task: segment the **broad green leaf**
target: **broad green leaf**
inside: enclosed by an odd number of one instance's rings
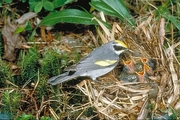
[[[33,10],[34,11],[35,6],[40,2],[36,2],[33,0],[29,0],[29,2],[28,2],[30,6],[30,10]]]
[[[34,10],[36,14],[37,13],[40,12],[43,6],[43,2],[37,2],[39,3],[35,6]]]
[[[135,25],[134,21],[133,21],[131,16],[126,8],[125,4],[124,4],[123,0],[92,0],[90,3],[90,5],[99,11],[101,11],[108,15],[117,17],[121,20],[123,21],[127,21],[130,25],[134,26]]]
[[[75,0],[53,0],[52,2],[54,6],[54,8],[57,8],[69,3],[70,3]]]
[[[86,12],[80,10],[74,9],[65,9],[67,10],[58,11],[60,12],[53,13],[49,15],[42,20],[40,24],[41,25],[51,26],[61,22],[72,23],[82,24],[93,25],[97,25],[98,23],[94,20],[91,19],[94,17],[94,16]]]
[[[51,2],[47,1],[43,2],[44,9],[48,10],[49,11],[53,11],[54,10],[54,6]]]

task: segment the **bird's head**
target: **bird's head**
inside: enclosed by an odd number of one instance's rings
[[[113,43],[113,47],[116,54],[119,55],[124,52],[128,50],[128,49],[127,45],[123,42],[119,40],[115,40]]]

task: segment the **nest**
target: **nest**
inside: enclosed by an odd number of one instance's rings
[[[147,20],[142,23],[134,30],[130,30],[126,29],[117,33],[117,36],[123,36],[122,39],[129,47],[134,52],[128,55],[126,55],[125,59],[129,59],[136,62],[142,57],[149,59],[153,59],[155,61],[156,65],[153,70],[153,74],[149,75],[146,82],[123,82],[115,77],[117,75],[115,71],[110,73],[109,74],[99,78],[100,82],[84,81],[78,84],[77,87],[88,97],[90,106],[96,107],[95,108],[99,119],[105,119],[115,120],[120,119],[136,119],[155,118],[159,118],[156,116],[164,116],[162,110],[166,110],[168,108],[179,109],[179,88],[178,81],[179,75],[177,74],[179,71],[179,64],[176,57],[174,52],[176,46],[180,44],[172,45],[168,42],[168,40],[165,36],[164,30],[165,20],[162,18],[158,23],[151,15]],[[164,44],[168,44],[168,48],[163,48]]]
[[[87,97],[85,98],[87,102],[78,106],[74,105],[68,107],[70,112],[75,112],[79,110],[83,110],[75,119],[105,119],[109,120],[126,119],[132,120],[133,119],[143,119],[150,118],[159,119],[165,116],[163,115],[168,115],[168,118],[172,118],[173,113],[174,112],[170,110],[179,110],[179,87],[178,83],[179,75],[179,63],[175,54],[175,49],[180,43],[175,44],[169,43],[169,39],[165,37],[165,19],[162,18],[158,21],[150,15],[145,21],[141,23],[133,30],[128,27],[123,27],[123,29],[116,23],[114,23],[111,33],[102,23],[101,28],[109,34],[104,35],[99,28],[98,31],[99,35],[105,44],[108,40],[119,39],[126,43],[129,48],[132,52],[128,52],[121,58],[119,66],[114,70],[110,73],[104,76],[98,78],[98,81],[94,81],[87,79],[84,80],[75,86]],[[155,64],[154,68],[150,70],[153,70],[147,75],[145,80],[137,80],[128,82],[124,82],[121,78],[117,77],[122,74],[122,66],[124,66],[123,60],[126,61],[131,61],[135,65],[139,64],[144,64],[142,60],[153,60]],[[83,112],[88,108],[94,108],[93,110],[96,114],[88,117],[83,115]],[[142,71],[140,70],[135,72],[139,75],[143,75],[147,73],[147,71]],[[93,40],[90,42],[96,44],[98,43],[94,36],[92,36]],[[130,74],[124,75],[127,79],[130,75]],[[60,118],[56,115],[53,115],[56,116],[58,120]],[[69,113],[64,116],[70,116]],[[163,47],[166,45],[168,47]]]

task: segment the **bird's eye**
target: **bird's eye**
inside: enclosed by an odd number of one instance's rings
[[[116,51],[118,51],[124,49],[124,47],[116,45],[113,46]]]

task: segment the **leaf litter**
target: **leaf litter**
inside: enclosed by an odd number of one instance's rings
[[[11,61],[11,62],[16,60],[18,50],[21,49],[29,47],[27,45],[27,43],[25,39],[22,35],[15,33],[16,29],[17,29],[17,25],[13,24],[10,20],[10,17],[8,17],[6,23],[2,29],[2,33],[4,42],[4,52],[3,59],[5,59],[9,61]]]

